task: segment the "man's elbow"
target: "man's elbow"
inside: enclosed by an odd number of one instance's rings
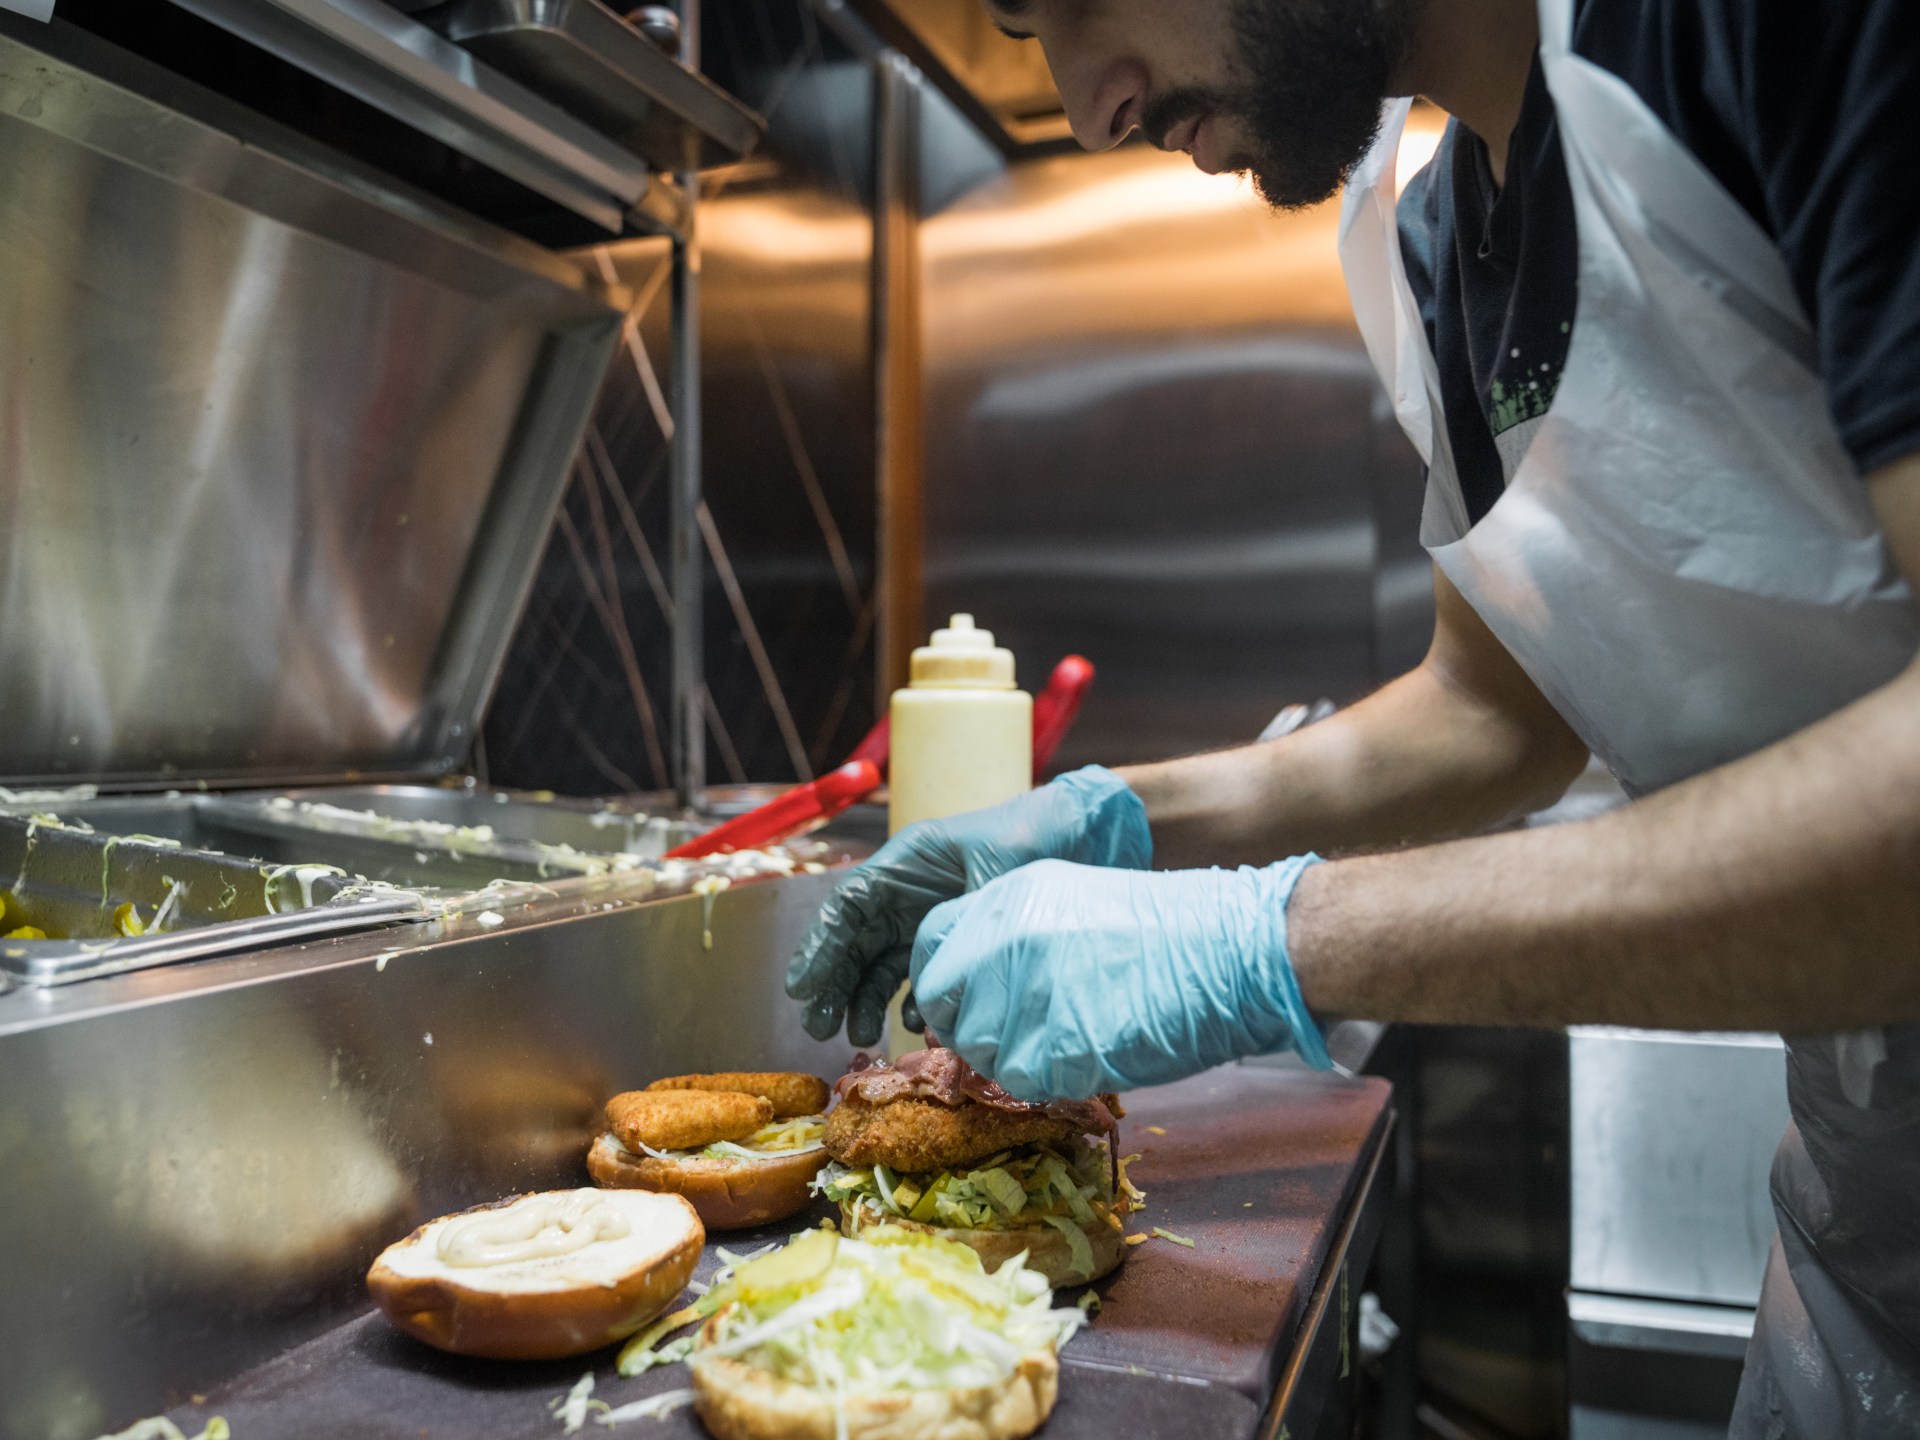
[[[1569,727],[1561,724],[1529,737],[1519,753],[1516,769],[1517,814],[1531,814],[1556,804],[1585,770],[1591,758],[1588,748]]]

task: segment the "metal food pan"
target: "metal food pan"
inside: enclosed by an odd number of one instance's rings
[[[195,848],[174,835],[132,829],[137,807],[128,806],[126,833],[105,833],[78,819],[0,814],[0,894],[7,907],[0,932],[0,971],[33,984],[57,984],[203,956],[264,948],[320,935],[344,933],[426,916],[423,896],[372,889],[342,869],[308,861],[273,863]],[[189,806],[149,811],[145,818],[174,821],[158,829],[186,830]],[[45,939],[15,936],[25,926],[44,933]]]
[[[658,856],[701,831],[702,823],[673,818],[670,802],[649,811],[623,799],[585,800],[495,789],[393,784],[297,789],[273,796],[327,817],[333,810],[370,812],[388,820],[488,830],[502,840],[571,847],[584,852]]]
[[[413,889],[469,891],[497,880],[537,880],[545,877],[537,857],[529,855],[465,854],[448,845],[425,842],[408,844],[290,822],[279,809],[262,808],[272,797],[172,794],[161,796],[104,797],[59,805],[57,815],[107,836],[128,837],[146,836],[176,842],[183,848],[222,855],[255,866],[332,866],[360,878]]]
[[[632,813],[551,806],[537,802],[420,787],[298,791],[275,795],[207,796],[196,802],[203,826],[225,833],[231,845],[264,846],[321,857],[365,876],[397,884],[471,888],[499,880],[550,882],[576,876],[611,876],[642,869],[695,828]]]

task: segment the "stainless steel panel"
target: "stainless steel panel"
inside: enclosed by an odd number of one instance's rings
[[[1629,1412],[1608,1411],[1592,1407],[1576,1405],[1570,1409],[1568,1440],[1724,1440],[1728,1430],[1725,1423],[1666,1419]]]
[[[1736,1360],[1743,1359],[1754,1329],[1755,1311],[1750,1307],[1703,1304],[1573,1291],[1569,1296],[1569,1319],[1575,1334],[1590,1345],[1655,1351],[1667,1354],[1692,1354]]]
[[[0,37],[0,389],[8,395],[0,436],[0,777],[178,784],[189,780],[443,773],[463,763],[619,322],[573,266],[338,163],[316,170],[302,144],[228,109],[217,126],[153,98],[167,77],[57,25],[46,40],[88,56],[86,67]]]
[[[182,6],[453,148],[617,233],[626,207],[644,196],[650,180],[645,162],[417,22],[374,0],[173,0]]]
[[[1573,1241],[1571,1278],[1574,1289],[1749,1307],[1756,1303],[1775,1224],[1767,1184],[1772,1158],[1787,1122],[1784,1052],[1776,1036],[1699,1035],[1607,1029],[1576,1029],[1571,1034]]]
[[[585,120],[663,170],[681,171],[743,158],[755,148],[765,127],[753,112],[700,75],[683,66],[597,0],[456,0],[429,18],[450,39]]]
[[[1335,207],[1285,217],[1265,212],[1239,181],[1196,174],[1187,159],[1137,146],[1099,156],[1020,163],[923,225],[927,363],[926,577],[929,614],[972,611],[1019,654],[1025,679],[1037,684],[1062,653],[1091,656],[1101,674],[1059,763],[1134,761],[1251,739],[1284,702],[1324,695],[1346,701],[1384,678],[1376,661],[1376,567],[1381,552],[1379,491],[1419,493],[1419,462],[1393,432],[1352,322],[1335,251]]]
[[[376,935],[0,998],[0,1223],[9,1237],[0,1306],[0,1436],[84,1440],[212,1384],[343,1319],[365,1303],[359,1280],[373,1252],[423,1218],[518,1190],[576,1183],[605,1097],[664,1074],[710,1068],[839,1070],[846,1051],[807,1040],[780,985],[784,964],[832,882],[825,876],[739,886],[715,898],[709,918],[698,898],[626,906],[535,928],[480,931],[391,955]]]

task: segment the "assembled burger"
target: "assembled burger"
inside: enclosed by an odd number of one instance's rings
[[[957,1240],[978,1252],[989,1273],[1024,1251],[1028,1267],[1056,1286],[1089,1282],[1115,1269],[1125,1252],[1125,1218],[1140,1198],[1126,1180],[1118,1146],[1119,1101],[1113,1094],[1082,1101],[1037,1104],[1019,1101],[946,1048],[909,1053],[891,1065],[862,1058],[837,1084],[838,1103],[827,1119],[822,1140],[831,1159],[814,1186],[841,1207],[843,1232],[853,1237],[870,1225],[889,1224]]]

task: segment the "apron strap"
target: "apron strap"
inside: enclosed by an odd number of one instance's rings
[[[1574,22],[1574,0],[1538,0],[1539,26],[1539,49],[1543,58],[1558,58],[1571,53]]]

